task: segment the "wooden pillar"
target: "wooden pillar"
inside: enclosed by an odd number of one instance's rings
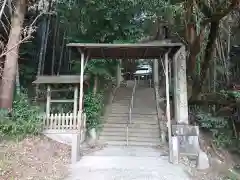
[[[76,163],[78,160],[80,156],[80,135],[81,131],[76,131],[76,133],[73,133],[72,136],[72,143],[71,158],[72,164]],[[83,51],[81,51],[81,64],[80,81],[80,87],[79,104],[79,111],[81,119],[81,123],[82,123],[82,119],[83,103],[83,90],[84,72],[84,63],[85,55]],[[74,95],[77,93],[75,90]],[[74,109],[76,108],[74,105]]]
[[[78,101],[77,103],[78,97],[78,86],[75,86],[74,91],[74,100],[73,113],[75,118],[77,118],[77,113],[78,115],[77,111],[77,107]]]
[[[117,83],[117,87],[120,87],[121,79],[121,68],[122,60],[119,60],[119,62],[117,66],[117,72],[116,76],[118,77],[116,77]]]
[[[169,66],[168,64],[169,70],[169,85],[170,91],[171,93],[172,87],[172,64],[169,60]]]
[[[153,75],[155,87],[156,86],[160,85],[159,84],[159,79],[158,64],[158,59],[154,59],[153,68]]]
[[[47,93],[46,108],[46,116],[49,117],[50,116],[50,112],[51,98],[51,88],[49,84],[47,87]]]
[[[72,143],[71,156],[71,160],[72,164],[74,164],[79,160],[80,154],[80,133],[73,133],[72,136]]]
[[[80,89],[79,104],[79,111],[82,115],[83,107],[83,88],[84,74],[84,60],[85,56],[84,52],[81,52],[81,65],[80,80]]]
[[[169,147],[169,161],[172,162],[173,160],[172,142],[171,127],[170,109],[170,100],[169,89],[170,91],[169,86],[169,64],[168,53],[166,53],[164,57],[165,74],[165,81],[166,87],[165,85],[166,90],[165,88],[166,94],[166,113],[167,121],[168,131]]]

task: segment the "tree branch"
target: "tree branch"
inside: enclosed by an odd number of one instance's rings
[[[23,30],[24,36],[25,37],[16,44],[7,50],[6,50],[2,53],[0,54],[0,58],[1,58],[10,52],[16,47],[23,43],[32,38],[32,33],[36,31],[36,27],[34,27],[34,25],[40,17],[44,14],[52,14],[50,13],[40,13],[33,21],[30,25],[29,27],[25,27]]]
[[[3,12],[4,12],[5,7],[8,0],[4,0],[4,1],[1,8],[0,13],[0,20],[1,20]]]
[[[201,26],[206,26],[207,24],[211,22],[215,22],[219,21],[225,16],[235,9],[239,8],[240,0],[232,0],[232,1],[228,8],[225,9],[219,8],[216,9],[215,13],[212,14],[211,17],[208,17],[203,20],[201,24],[203,25]]]

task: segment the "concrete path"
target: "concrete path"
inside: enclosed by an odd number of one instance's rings
[[[168,162],[168,157],[160,153],[159,149],[138,147],[119,147],[110,146],[84,157],[76,164],[72,166],[71,171],[71,176],[66,180],[190,180],[188,176],[184,171],[183,167],[179,165],[173,165]]]

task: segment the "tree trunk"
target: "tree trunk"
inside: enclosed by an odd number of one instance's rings
[[[47,21],[46,33],[45,38],[44,44],[43,55],[42,63],[41,74],[44,74],[45,61],[46,57],[46,53],[48,41],[49,35],[49,29],[51,20],[51,16],[48,16]],[[50,7],[49,10],[50,12]],[[51,6],[50,4],[49,6]]]
[[[26,11],[26,0],[18,0],[16,5],[16,9],[12,18],[11,23],[11,27],[12,27],[10,32],[9,39],[7,46],[7,52],[9,49],[9,51],[6,55],[3,74],[1,86],[0,91],[1,96],[0,99],[0,107],[4,108],[8,108],[10,110],[12,109],[13,93],[15,85],[16,71],[18,59],[19,49],[19,45],[16,46],[19,42],[21,38],[21,32],[24,20],[24,18]]]
[[[55,67],[54,69],[55,65],[56,53],[55,55],[56,51],[56,41],[58,29],[58,15],[55,20],[54,34],[53,37],[53,50],[52,55],[51,74],[53,75],[55,72]]]
[[[21,89],[20,81],[19,68],[19,64],[17,61],[16,75],[16,91],[18,95],[20,95]]]
[[[42,29],[42,33],[41,46],[39,56],[37,71],[37,76],[40,76],[42,71],[43,65],[44,48],[46,46],[45,41],[46,37],[47,25],[46,17],[43,22]],[[35,93],[36,97],[35,95],[35,100],[37,100],[38,96],[39,86],[40,85],[36,84],[35,91],[36,95]]]
[[[215,22],[212,22],[210,28],[210,32],[208,36],[208,40],[207,45],[205,49],[204,61],[203,62],[201,66],[202,67],[201,69],[200,78],[196,78],[193,84],[192,89],[192,95],[190,99],[191,100],[197,99],[197,98],[200,93],[202,89],[203,84],[205,80],[210,63],[211,59],[212,59],[217,36],[219,27],[219,21]]]
[[[98,86],[98,76],[96,75],[95,74],[94,81],[93,94],[96,95]]]
[[[63,59],[63,54],[65,53],[63,53],[65,46],[65,39],[66,31],[65,29],[63,36],[62,44],[60,58],[58,68],[57,74],[59,75],[61,70],[62,63]]]

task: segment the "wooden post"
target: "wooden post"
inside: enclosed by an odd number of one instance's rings
[[[171,140],[172,142],[170,147],[171,149],[170,153],[171,157],[171,161],[170,162],[174,164],[178,164],[179,162],[179,153],[180,155],[179,150],[179,141],[177,136],[173,136]],[[169,157],[170,159],[170,156]]]
[[[79,112],[82,113],[83,107],[83,84],[84,76],[83,78],[84,74],[84,52],[81,52],[81,65],[80,80],[80,89],[79,104]]]
[[[76,133],[72,134],[72,145],[71,156],[71,160],[72,164],[75,164],[79,159],[80,153],[79,155],[80,151],[80,144],[79,146],[80,142],[80,138],[79,135],[80,137],[79,133]]]
[[[81,51],[81,64],[80,81],[80,89],[79,106],[79,112],[78,112],[80,115],[80,122],[82,121],[83,101],[83,89],[84,73],[84,61],[85,55],[83,51]],[[71,155],[72,163],[76,163],[80,154],[80,135],[81,131],[77,132],[77,133],[72,135],[72,153]]]
[[[172,64],[169,60],[169,87],[172,88]],[[170,88],[170,90],[171,90],[171,89]]]
[[[168,64],[169,66],[168,57],[168,53],[166,53],[164,57],[165,69],[165,77],[166,87],[165,85],[166,91],[166,112],[168,128],[168,132],[169,146],[169,161],[172,162],[173,162],[172,146],[172,142],[171,127],[170,110],[170,105],[169,88],[169,69]]]
[[[158,64],[158,59],[154,59],[153,68],[154,68],[153,71],[153,77],[155,86],[157,86],[158,88],[159,83],[159,79]]]
[[[77,113],[78,115],[77,110],[77,105],[78,101],[77,103],[78,97],[78,86],[75,86],[74,91],[74,103],[73,112],[74,120],[70,122],[73,122],[74,129],[76,125],[75,122],[78,122]],[[72,124],[70,124],[70,125],[72,129]]]
[[[51,88],[49,84],[47,87],[47,96],[46,109],[46,115],[48,118],[50,114],[50,110],[51,96]]]
[[[116,77],[117,75],[116,81],[117,79],[117,87],[120,87],[121,79],[121,68],[122,60],[119,60],[119,62],[117,66],[117,72]]]

